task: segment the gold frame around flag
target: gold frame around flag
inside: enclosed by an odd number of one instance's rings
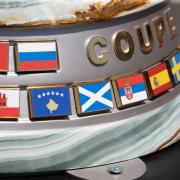
[[[160,61],[159,63],[155,64],[155,65],[150,67],[143,71],[143,72],[147,86],[149,91],[150,99],[150,100],[158,97],[165,93],[170,89],[173,87],[173,83],[171,78],[171,74],[170,74],[168,66],[166,62],[164,61]],[[172,85],[171,88],[168,89],[163,92],[162,92],[157,95],[154,94],[154,93],[150,79],[150,75],[149,77],[148,72],[149,71],[158,67],[159,66],[163,65],[164,64],[165,64],[167,71],[167,73],[169,77],[169,81]]]
[[[150,67],[146,68],[143,72],[146,84],[149,94],[149,99],[151,100],[156,97],[153,95],[153,93],[150,81],[148,76],[147,71],[161,64],[161,62],[158,63]]]
[[[19,96],[18,98],[19,104],[19,116],[17,117],[7,116],[9,117],[5,116],[1,116],[0,118],[0,121],[18,121],[18,120],[20,117],[21,113],[21,109],[20,96],[20,88],[17,86],[0,86],[0,90],[18,90],[19,94],[18,92]]]
[[[179,84],[180,82],[180,80],[177,84],[175,81],[173,75],[174,77],[171,66],[169,61],[171,60],[174,55],[178,52],[180,52],[180,45],[179,48],[177,46],[176,50],[175,50],[169,55],[164,59],[164,61],[167,65],[167,66],[171,80],[173,84],[173,86],[175,86]]]
[[[55,120],[55,119],[59,120],[63,119],[64,120],[69,120],[68,115],[63,116],[57,115],[49,117],[49,116],[36,117],[34,114],[33,101],[32,94],[32,90],[37,89],[46,89],[50,88],[48,89],[53,88],[65,88],[65,87],[69,88],[70,91],[70,88],[70,87],[64,84],[60,85],[51,85],[45,86],[47,85],[41,86],[31,86],[27,88],[28,103],[29,115],[30,119],[33,121],[48,120]],[[72,111],[71,106],[71,98],[70,101],[70,108]],[[70,92],[69,93],[69,98],[70,96]]]
[[[44,73],[56,71],[60,69],[59,53],[58,46],[56,40],[50,40],[46,41],[16,41],[14,44],[14,57],[15,67],[16,73],[20,74],[23,73]],[[19,61],[18,48],[18,43],[47,43],[50,42],[55,42],[56,46],[56,56],[57,68],[51,69],[35,70],[20,70],[19,66],[19,62],[18,59]]]
[[[136,73],[132,74],[129,74],[125,76],[118,76],[112,79],[112,85],[115,98],[117,108],[120,110],[126,108],[132,107],[138,105],[144,104],[145,101],[148,100],[149,96],[149,92],[148,90],[146,81],[143,73]],[[118,86],[116,81],[120,79],[122,79],[135,76],[137,75],[142,75],[144,80],[145,88],[147,94],[147,98],[148,99],[137,102],[131,103],[132,104],[123,105],[120,94],[118,90]]]
[[[81,117],[82,116],[94,115],[103,113],[107,113],[111,111],[111,109],[115,108],[114,107],[114,98],[112,84],[110,78],[109,80],[107,79],[103,79],[104,80],[87,81],[89,82],[74,83],[73,86],[73,90],[74,94],[75,104],[77,115]],[[80,98],[79,94],[80,94],[78,86],[85,85],[100,83],[102,82],[106,83],[110,83],[111,94],[112,98],[113,108],[105,109],[104,110],[100,110],[89,112],[82,112],[82,110],[80,102]]]

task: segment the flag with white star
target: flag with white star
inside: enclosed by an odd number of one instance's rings
[[[45,88],[35,88],[30,90],[30,94],[31,106],[31,118],[47,118],[51,117],[51,118],[55,117],[66,116],[71,115],[71,110],[70,99],[69,88],[65,87],[49,87]]]

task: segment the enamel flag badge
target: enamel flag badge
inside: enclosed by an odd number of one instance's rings
[[[168,72],[167,65],[164,63],[161,64],[156,66],[146,71],[148,78],[148,79],[150,83],[150,88],[153,96],[157,96],[165,92],[171,88],[172,87],[172,83]]]
[[[180,82],[180,51],[177,51],[170,59],[168,62],[169,62],[170,67],[173,77],[173,79],[176,85],[177,84]]]
[[[142,74],[135,74],[137,75],[127,76],[129,77],[120,78],[116,80],[113,81],[114,90],[116,99],[117,107],[120,108],[124,106],[131,105],[135,103],[141,102],[146,100],[148,99],[148,95],[147,94],[145,82],[144,78]]]
[[[17,72],[25,72],[44,71],[52,71],[57,70],[59,69],[58,56],[56,44],[57,43],[53,41],[51,42],[20,42],[16,43],[15,50],[16,48],[16,68]]]
[[[0,88],[0,119],[16,119],[20,117],[20,104],[19,89],[13,88],[12,89],[8,88]]]
[[[44,87],[40,88],[35,88],[29,89],[30,109],[30,115],[32,119],[39,118],[54,118],[63,117],[71,115],[71,110],[70,95],[69,88],[67,87]]]
[[[7,72],[9,68],[8,69],[9,63],[9,42],[0,42],[0,72]]]
[[[109,110],[113,108],[113,103],[111,87],[111,83],[109,82],[96,82],[98,83],[86,84],[80,85],[76,87],[75,88],[75,97],[77,109],[77,113],[79,114],[94,113],[96,112]]]

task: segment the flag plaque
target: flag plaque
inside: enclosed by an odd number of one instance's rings
[[[55,119],[63,117],[69,117],[67,116],[71,115],[71,109],[70,96],[69,87],[59,86],[48,86],[46,87],[35,87],[29,88],[28,93],[30,109],[30,117],[32,120],[41,119]]]
[[[17,73],[28,72],[38,72],[55,71],[59,69],[59,65],[58,54],[57,45],[55,41],[48,41],[46,42],[17,42],[15,45],[15,53],[16,65],[16,69]]]
[[[114,90],[117,107],[120,108],[127,107],[135,104],[140,103],[148,99],[148,93],[147,95],[146,85],[143,74],[134,74],[136,75],[132,75],[125,77],[123,77],[113,80],[113,90]]]
[[[20,116],[20,92],[19,88],[12,88],[0,87],[0,118],[1,120],[8,119],[13,119],[11,120],[18,119]]]
[[[75,87],[74,90],[76,104],[77,112],[78,115],[90,114],[100,112],[108,111],[113,108],[113,99],[111,87],[111,82],[106,82],[100,81],[102,82],[97,82],[86,84],[82,84]]]

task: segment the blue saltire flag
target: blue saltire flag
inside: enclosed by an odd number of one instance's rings
[[[113,108],[113,104],[111,88],[110,82],[97,82],[99,83],[87,84],[78,86],[79,90],[80,105],[81,107],[82,113],[94,112],[97,111],[108,110]]]
[[[32,106],[33,111],[32,116],[35,117],[40,117],[67,116],[71,114],[70,96],[69,92],[69,88],[65,87],[54,87],[52,88],[41,88],[33,89],[31,90]]]
[[[172,75],[173,73],[173,78],[176,84],[180,82],[180,51],[176,52],[175,54],[169,61],[171,67]]]

